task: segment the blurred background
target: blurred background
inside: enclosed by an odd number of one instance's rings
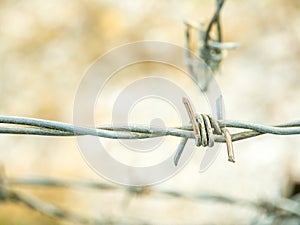
[[[215,1],[203,0],[179,1],[169,0],[165,1],[149,0],[132,1],[84,0],[22,1],[0,0],[0,115],[33,117],[72,123],[73,104],[77,89],[86,70],[99,56],[120,45],[135,41],[146,40],[164,41],[184,46],[184,20],[208,22],[215,9]],[[300,79],[300,28],[300,2],[296,0],[287,1],[279,0],[253,1],[227,0],[222,11],[223,34],[225,41],[237,42],[242,46],[237,50],[228,52],[226,59],[222,63],[220,74],[215,77],[223,93],[225,104],[226,118],[260,123],[269,125],[287,122],[299,119]],[[189,164],[179,174],[154,188],[172,190],[184,193],[214,193],[224,196],[241,199],[259,204],[263,202],[275,202],[282,197],[289,198],[297,194],[300,183],[300,136],[262,136],[234,143],[237,163],[233,164],[227,161],[226,145],[224,145],[214,164],[204,173],[198,173],[198,167],[205,148],[198,148]],[[31,194],[41,199],[80,214],[93,218],[105,217],[122,220],[130,218],[145,221],[152,224],[273,224],[274,220],[266,212],[246,205],[226,204],[215,201],[192,201],[184,198],[158,197],[150,194],[132,195],[122,189],[105,191],[19,186],[13,188],[25,194]],[[91,171],[78,150],[76,138],[61,138],[8,135],[0,134],[0,159],[7,177],[39,176],[53,178],[90,180],[109,183]],[[12,202],[0,202],[0,224],[75,224],[66,220],[58,220]],[[286,219],[280,214],[276,220],[277,224],[299,224],[298,217]],[[196,103],[197,112],[204,111]],[[115,90],[112,83],[111,94]]]

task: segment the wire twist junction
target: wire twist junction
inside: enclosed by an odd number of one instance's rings
[[[286,135],[291,135],[300,134],[300,121],[296,121],[273,126],[269,126],[234,120],[216,120],[210,116],[205,114],[195,114],[187,99],[183,99],[186,108],[192,124],[181,127],[158,128],[147,126],[130,125],[126,126],[100,126],[95,128],[79,126],[60,122],[31,118],[8,116],[0,116],[0,124],[4,124],[0,128],[0,134],[18,134],[29,135],[52,136],[76,136],[87,135],[113,139],[139,139],[152,138],[164,136],[173,136],[182,138],[174,157],[174,164],[177,165],[188,139],[195,139],[196,146],[211,147],[217,142],[227,142],[228,160],[234,162],[234,156],[232,142],[258,136],[263,134]],[[246,131],[230,134],[228,129],[230,127],[246,129]]]
[[[227,146],[228,157],[228,161],[235,162],[231,134],[227,128],[222,128],[217,120],[213,119],[210,115],[204,114],[196,114],[194,113],[190,102],[187,98],[183,97],[183,102],[193,127],[194,134],[195,140],[195,144],[198,148],[199,146],[208,147],[213,147],[215,142],[214,134],[224,136]],[[174,164],[177,166],[181,156],[184,150],[185,145],[188,139],[184,138],[181,142],[178,148],[174,157]]]

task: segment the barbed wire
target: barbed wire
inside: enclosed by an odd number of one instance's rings
[[[202,59],[209,68],[214,75],[217,72],[224,57],[224,51],[229,50],[237,49],[240,45],[238,43],[228,42],[222,42],[222,32],[221,21],[220,17],[221,11],[225,3],[225,0],[215,0],[216,4],[216,9],[213,15],[206,28],[204,27],[204,23],[201,21],[199,25],[193,22],[189,21],[185,21],[184,23],[186,27],[185,32],[186,63],[189,72],[192,76],[198,83],[202,92],[206,92],[211,80],[213,77],[207,70],[207,74],[204,74],[205,78],[203,82],[199,81],[197,70],[201,63],[195,56],[197,56]],[[192,30],[198,31],[198,41],[197,43],[198,47],[195,51],[192,47],[191,42],[192,39],[191,36]],[[216,29],[212,28],[216,27]]]
[[[167,127],[165,128],[141,125],[113,126],[85,127],[61,122],[39,119],[22,117],[4,116],[0,116],[0,133],[5,134],[33,135],[48,136],[75,136],[88,135],[114,139],[139,139],[154,138],[164,136],[173,136],[182,138],[174,157],[174,164],[177,165],[183,152],[188,139],[195,139],[195,146],[213,147],[215,142],[226,142],[229,161],[235,162],[233,147],[232,142],[255,137],[263,134],[286,135],[291,135],[300,134],[300,121],[296,121],[273,126],[269,126],[235,120],[217,120],[206,114],[195,114],[188,99],[183,98],[183,102],[192,124],[185,125],[181,127]],[[216,10],[211,19],[206,29],[195,27],[200,30],[200,56],[206,62],[213,72],[217,70],[221,61],[216,55],[220,55],[224,49],[236,47],[234,43],[222,43],[222,38],[220,16],[220,12],[226,0],[216,0]],[[190,33],[190,28],[196,28],[189,23],[186,23],[187,28],[186,32],[187,58],[191,60]],[[243,129],[243,131],[231,134],[228,128],[234,128]],[[213,38],[212,29],[216,25],[216,34],[217,38]],[[188,66],[191,73],[196,77],[195,72],[189,63]],[[206,81],[204,90],[207,86],[210,81]]]
[[[8,116],[0,116],[0,133],[5,134],[37,135],[44,136],[77,136],[88,135],[113,139],[139,139],[152,138],[164,136],[171,136],[183,138],[177,149],[174,159],[174,164],[177,165],[188,139],[195,139],[195,146],[213,147],[215,142],[226,142],[228,154],[228,161],[235,162],[232,142],[250,138],[263,134],[284,135],[293,135],[300,134],[300,120],[273,126],[269,126],[235,120],[216,120],[209,115],[203,114],[195,114],[189,101],[187,98],[182,98],[192,124],[179,127],[167,127],[165,128],[141,125],[115,126],[100,126],[95,128],[89,127],[77,126],[70,124],[61,122],[46,120],[32,118]],[[234,128],[243,129],[244,131],[231,134],[227,128]]]
[[[54,178],[36,177],[6,178],[1,172],[0,187],[0,201],[5,202],[11,202],[20,203],[30,208],[48,216],[55,218],[67,220],[79,224],[91,224],[95,225],[110,224],[130,224],[151,225],[151,222],[147,222],[137,219],[131,219],[127,218],[117,219],[106,218],[102,216],[101,218],[92,218],[72,213],[54,205],[27,194],[20,193],[14,190],[14,186],[28,186],[33,187],[38,186],[52,188],[50,187],[62,188],[83,189],[100,190],[104,191],[113,190],[125,191],[131,196],[137,195],[144,198],[151,196],[155,197],[180,198],[192,201],[196,203],[213,202],[221,204],[226,204],[250,208],[275,220],[283,217],[300,219],[300,202],[296,199],[290,199],[279,197],[273,201],[265,200],[261,200],[257,202],[249,200],[225,196],[215,193],[208,193],[204,192],[196,193],[190,193],[159,188],[143,187],[128,187],[124,189],[124,187],[106,183],[102,183],[97,181],[75,180],[58,179]]]
[[[113,126],[109,125],[105,126],[89,127],[81,126],[55,121],[32,118],[8,116],[0,116],[0,134],[7,134],[29,135],[50,136],[59,136],[63,137],[87,135],[113,139],[137,139],[154,138],[164,136],[171,136],[182,138],[174,157],[174,164],[177,165],[188,139],[195,139],[195,146],[212,147],[215,142],[227,143],[228,161],[235,162],[232,142],[250,138],[265,134],[282,135],[293,135],[300,134],[300,120],[273,126],[268,126],[254,123],[235,120],[217,120],[206,114],[195,114],[188,100],[184,99],[183,101],[192,124],[187,124],[180,127],[169,127],[163,128],[141,125]],[[147,222],[134,219],[113,219],[105,216],[95,219],[69,212],[55,205],[41,200],[30,195],[26,195],[14,190],[14,186],[35,186],[69,188],[85,188],[97,190],[124,190],[130,195],[146,196],[150,194],[160,196],[188,199],[197,202],[210,201],[224,204],[243,205],[265,213],[269,216],[276,219],[283,216],[300,218],[300,202],[292,199],[280,198],[274,201],[264,201],[256,202],[248,200],[235,198],[212,193],[189,193],[178,191],[144,187],[132,187],[124,189],[123,187],[110,184],[91,181],[76,180],[54,179],[40,177],[18,178],[7,178],[0,172],[0,201],[20,203],[43,214],[59,219],[64,219],[79,224],[93,224],[97,225],[108,224],[152,224]],[[218,70],[223,57],[222,53],[224,50],[237,48],[239,44],[233,43],[222,43],[222,37],[220,15],[225,0],[216,0],[216,10],[206,29],[204,29],[201,23],[199,26],[186,21],[186,32],[187,64],[190,73],[196,78],[197,73],[193,64],[195,61],[191,53],[191,29],[199,30],[199,47],[197,55],[202,58],[214,74]],[[209,84],[211,76],[206,79],[201,90],[205,91]],[[241,129],[242,131],[234,133],[229,132],[229,128]],[[215,36],[212,31],[214,26],[216,27]]]

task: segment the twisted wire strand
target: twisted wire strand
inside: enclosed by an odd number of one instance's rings
[[[181,198],[197,202],[210,201],[225,204],[231,204],[248,207],[263,212],[268,211],[269,214],[276,216],[280,216],[283,212],[288,215],[300,218],[300,201],[280,197],[274,201],[271,202],[262,200],[263,201],[258,202],[226,196],[219,194],[203,192],[199,193],[186,193],[174,190],[145,187],[131,187],[125,188],[123,187],[96,181],[76,180],[66,180],[41,177],[24,177],[20,178],[5,178],[1,180],[5,185],[5,192],[0,200],[19,202],[26,205],[31,208],[49,216],[72,221],[82,224],[113,224],[119,221],[113,221],[108,218],[96,219],[90,219],[74,214],[68,212],[52,204],[47,203],[33,197],[26,195],[17,193],[9,188],[16,186],[33,186],[52,187],[75,188],[80,188],[96,190],[125,190],[131,195],[135,195],[146,196],[151,195],[160,197],[175,198]],[[132,220],[129,224],[149,224],[144,222],[136,220]],[[0,189],[3,193],[3,184]],[[122,224],[128,224],[124,220]]]
[[[0,134],[7,134],[31,135],[50,136],[58,136],[65,137],[87,135],[116,139],[135,139],[152,138],[164,136],[182,137],[179,147],[182,151],[177,153],[178,161],[188,139],[195,139],[197,146],[212,147],[215,142],[226,142],[228,145],[228,136],[233,141],[237,141],[265,134],[284,135],[293,135],[300,134],[300,121],[296,121],[272,126],[268,126],[247,122],[232,120],[215,120],[211,116],[204,114],[193,114],[192,116],[197,120],[191,125],[186,125],[181,127],[159,128],[139,125],[117,126],[100,126],[95,128],[78,126],[66,123],[32,118],[7,116],[0,116]],[[122,221],[114,221],[108,218],[93,220],[83,216],[70,213],[56,206],[27,195],[22,194],[10,189],[10,186],[19,185],[58,187],[87,188],[105,190],[116,189],[120,188],[110,184],[88,181],[69,181],[56,179],[42,178],[6,178],[0,177],[0,201],[11,201],[23,204],[44,214],[61,219],[69,220],[81,224],[151,224],[146,222],[136,221],[124,222],[122,217]],[[170,190],[154,190],[154,193],[171,197],[178,197],[198,201],[202,200],[231,204],[247,205],[258,209],[271,211],[269,213],[280,216],[280,211],[287,213],[300,218],[300,203],[295,201],[283,198],[274,203],[267,202],[257,203],[253,202],[210,193],[201,193],[191,194]],[[222,39],[220,17],[220,13],[225,0],[216,0],[217,4],[216,10],[204,34],[202,42],[204,43],[200,50],[200,55],[209,65],[214,72],[217,69],[222,59],[221,50],[232,49],[239,47],[236,43],[222,43]],[[190,27],[196,28],[187,23],[186,40],[187,49],[190,50]],[[234,128],[245,129],[246,131],[230,134],[227,128]],[[216,24],[217,32],[217,40],[213,40],[211,33],[212,27]],[[191,56],[189,52],[187,56],[189,69],[193,71]],[[136,188],[134,190],[128,189],[129,193],[144,193]],[[203,90],[205,90],[210,80],[206,80]],[[192,75],[196,72],[192,71]]]
[[[213,73],[217,72],[224,57],[223,50],[231,50],[239,48],[239,44],[231,42],[226,43],[222,42],[222,30],[220,18],[221,11],[226,0],[215,0],[216,4],[216,8],[214,13],[208,24],[206,29],[204,28],[204,24],[200,23],[200,26],[194,24],[194,23],[187,21],[184,22],[185,26],[185,37],[186,57],[185,61],[189,72],[199,84],[200,88],[202,92],[206,92],[209,85],[213,77],[212,75],[207,75],[204,77],[204,81],[200,81],[198,75],[198,67],[202,65],[203,66],[201,62],[194,56],[196,55],[201,58]],[[191,33],[192,29],[199,31],[198,37],[198,41],[197,45],[198,46],[197,52],[193,51],[191,41]],[[213,31],[213,27],[216,27],[215,31]],[[212,36],[216,36],[215,38]],[[195,53],[195,55],[191,53]],[[215,35],[212,34],[215,33]]]
[[[165,136],[170,136],[190,138],[195,139],[194,133],[191,125],[187,125],[180,127],[159,128],[140,125],[116,126],[100,126],[96,128],[83,127],[61,122],[39,119],[23,117],[9,116],[0,116],[0,133],[5,134],[35,135],[54,136],[72,136],[89,135],[114,139],[132,139],[151,138]],[[211,124],[219,124],[220,128],[227,127],[245,129],[249,131],[245,131],[231,134],[232,137],[232,141],[237,141],[264,134],[285,135],[293,135],[300,134],[300,120],[287,123],[280,124],[273,126],[269,126],[237,120],[214,120],[211,116],[207,115]],[[213,137],[215,142],[226,142],[225,138],[214,131]],[[18,125],[16,126],[3,126],[3,124]]]
[[[12,202],[24,205],[31,209],[36,211],[47,216],[61,220],[63,220],[77,224],[88,225],[104,225],[111,224],[126,225],[130,224],[135,225],[146,225],[146,224],[150,225],[151,223],[135,219],[126,218],[114,219],[107,217],[102,216],[99,218],[93,218],[89,216],[83,215],[76,213],[74,213],[57,206],[54,204],[41,200],[31,195],[27,194],[20,193],[11,189],[7,189],[4,198],[0,199],[1,201],[6,202]]]
[[[216,120],[209,115],[203,114],[196,114],[186,105],[187,111],[193,124],[180,127],[160,128],[139,125],[117,126],[100,126],[95,128],[85,127],[59,122],[32,118],[8,116],[0,116],[0,134],[40,135],[41,136],[59,136],[63,137],[70,136],[77,136],[88,135],[106,138],[117,139],[139,139],[152,138],[164,136],[173,136],[182,138],[174,156],[174,165],[177,166],[181,157],[188,139],[195,139],[195,146],[213,147],[215,142],[226,142],[228,157],[228,161],[235,162],[234,153],[232,142],[258,136],[263,134],[284,135],[293,135],[300,134],[300,121],[295,121],[274,126],[269,126],[235,120]],[[247,130],[231,134],[227,128],[237,128]]]

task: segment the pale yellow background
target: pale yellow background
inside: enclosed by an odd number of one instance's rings
[[[0,1],[0,114],[41,118],[72,123],[72,107],[77,88],[88,66],[98,57],[113,48],[129,42],[143,40],[161,40],[184,46],[184,29],[183,20],[187,19],[197,21],[210,18],[214,9],[214,1],[159,1],[155,0],[125,1],[94,0],[90,1],[30,1]],[[225,5],[222,15],[225,41],[240,42],[241,48],[228,54],[222,65],[221,74],[216,77],[224,96],[227,118],[243,120],[266,124],[275,124],[299,119],[300,79],[300,29],[299,2],[278,0],[256,1],[229,0]],[[198,166],[205,148],[199,148],[188,166],[175,177],[156,187],[189,192],[215,192],[223,195],[258,201],[262,199],[273,200],[280,196],[286,195],[290,178],[300,180],[300,136],[288,137],[280,137],[267,135],[235,143],[236,164],[227,163],[226,149],[224,145],[215,163],[204,173],[198,173]],[[255,210],[238,206],[204,202],[194,202],[182,199],[161,198],[152,196],[128,197],[124,192],[104,191],[77,191],[62,189],[30,188],[18,187],[19,192],[31,193],[43,199],[84,215],[94,217],[109,216],[113,218],[136,218],[157,224],[249,224],[257,215]],[[5,168],[7,177],[17,177],[36,175],[57,178],[89,179],[105,182],[90,169],[80,155],[75,138],[64,138],[0,135],[0,159]],[[0,203],[0,224],[73,224],[48,218],[23,206],[16,206],[12,203]],[[101,122],[110,110],[97,111]],[[112,96],[116,87],[120,88],[121,84],[111,85]],[[201,106],[196,104],[196,111],[203,112]]]

